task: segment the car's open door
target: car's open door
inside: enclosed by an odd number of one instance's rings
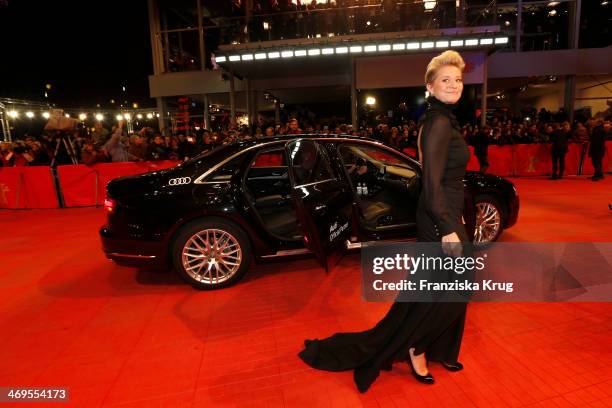
[[[345,243],[351,233],[353,194],[349,185],[335,175],[324,148],[314,140],[299,139],[287,142],[286,147],[292,191],[297,213],[303,228],[305,245],[314,253],[321,264],[326,270],[330,270],[339,260],[345,248]]]

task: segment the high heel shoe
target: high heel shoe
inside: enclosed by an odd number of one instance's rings
[[[410,356],[409,354],[408,361],[408,362],[411,368],[413,376],[414,376],[416,380],[424,384],[430,384],[428,385],[434,384],[435,381],[433,377],[429,372],[425,375],[421,375],[417,373],[412,362],[411,354]]]
[[[463,370],[464,367],[462,363],[458,362],[452,363],[445,362],[441,362],[442,366],[449,371],[454,372],[458,371]]]

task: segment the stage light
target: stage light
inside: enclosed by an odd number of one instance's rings
[[[344,54],[348,53],[348,47],[337,47],[335,50],[336,54]]]
[[[26,111],[26,115],[28,118],[32,118],[34,117],[34,113],[30,111],[28,111],[27,113]]]
[[[489,45],[493,44],[493,39],[491,38],[482,38],[484,39],[480,39],[480,45]]]
[[[377,49],[376,45],[368,45],[363,48],[364,52],[375,52]]]
[[[153,114],[149,113],[146,115],[147,119],[151,119],[153,118]]]
[[[65,114],[66,119],[67,118],[70,118],[70,114]]]
[[[281,53],[281,57],[284,58],[289,58],[293,57],[294,54],[293,51],[282,51]]]
[[[381,44],[383,45],[378,45],[378,51],[384,52],[386,51],[390,51],[391,49],[391,45],[389,44]]]
[[[275,59],[280,57],[280,53],[278,52],[269,52],[268,54],[268,58],[271,59]]]
[[[308,55],[311,56],[316,56],[321,54],[321,50],[319,49],[312,49],[308,50]],[[333,50],[332,51],[333,53]]]
[[[244,61],[253,60],[253,54],[245,54],[241,56],[241,59]]]
[[[99,113],[95,115],[95,119],[98,121],[102,121],[104,120],[104,116],[101,114]]]
[[[323,48],[322,50],[322,54],[325,55],[330,55],[334,53],[334,49],[332,48]]]
[[[350,48],[350,52],[353,53],[358,53],[362,52],[362,47],[360,46],[351,46]]]
[[[8,112],[8,116],[12,118],[17,118],[19,115],[20,114],[16,111],[13,110]]]
[[[143,117],[143,115],[142,114],[138,114],[136,115],[137,119],[142,119]]]
[[[437,41],[436,44],[436,48],[447,48],[449,46],[449,42],[447,41]]]
[[[120,121],[124,119],[122,115],[117,115],[116,117],[117,121]]]
[[[424,1],[424,6],[425,10],[433,10],[436,6],[436,1]]]
[[[366,105],[372,106],[376,104],[376,99],[373,97],[370,96],[366,98]]]
[[[505,21],[505,25],[506,27],[510,26],[511,22],[510,24],[510,21]]]
[[[371,24],[370,20],[369,22],[368,20],[366,23],[367,26],[370,26]]]
[[[215,60],[217,63],[221,63],[226,62],[226,57],[224,56],[217,56],[216,55]]]
[[[238,61],[240,60],[240,56],[238,55],[233,55],[229,56],[229,61],[231,62]]]
[[[128,113],[126,113],[122,116],[127,120],[131,120],[131,115]]]
[[[160,114],[158,113],[156,113],[156,117],[159,118],[160,116]]]
[[[87,116],[85,113],[81,113],[80,115],[79,113],[79,120],[83,121],[86,120]]]
[[[554,7],[560,4],[560,2],[558,1],[551,1],[548,3],[548,7]]]
[[[269,30],[270,26],[268,22],[266,21],[264,21],[263,24],[263,29],[265,30]]]
[[[43,112],[42,114],[43,118],[48,119],[50,118],[50,113],[48,112]]]
[[[452,40],[451,43],[451,47],[458,47],[463,46],[463,40]]]
[[[434,47],[434,43],[430,41],[426,42],[422,42],[421,44],[421,48],[423,49],[427,49],[432,48]]]
[[[399,43],[401,44],[393,44],[393,47],[392,47],[394,51],[403,50],[405,50],[406,46],[404,43]]]
[[[468,46],[473,46],[478,45],[478,39],[468,39],[466,40],[465,41],[465,45]]]
[[[556,15],[557,15],[557,11],[553,9],[554,10],[552,10],[547,14],[552,17]]]
[[[305,56],[307,55],[307,51],[305,50],[296,50],[295,52],[295,56],[298,57]]]
[[[508,37],[499,37],[495,39],[495,44],[507,44],[508,42]]]
[[[254,56],[255,59],[258,60],[266,59],[267,57],[266,53],[256,53]]]
[[[407,49],[412,50],[417,49],[421,46],[420,45],[418,42],[414,42],[412,43],[408,43],[407,45]]]

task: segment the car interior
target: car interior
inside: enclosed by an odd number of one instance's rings
[[[405,227],[415,223],[416,206],[420,189],[420,178],[414,168],[405,159],[379,147],[353,143],[343,143],[338,148],[358,205],[363,228],[376,231]],[[288,241],[300,241],[304,235],[292,201],[291,187],[284,149],[278,147],[260,151],[252,160],[244,178],[244,191],[251,206],[268,232],[277,238]],[[296,171],[296,176],[308,171],[300,166]],[[311,177],[304,177],[300,179],[308,181]]]
[[[344,143],[337,148],[352,185],[361,212],[362,226],[367,229],[376,231],[397,228],[402,228],[415,223],[416,206],[420,189],[420,178],[414,167],[407,160],[392,152],[382,148],[365,144],[349,143]]]

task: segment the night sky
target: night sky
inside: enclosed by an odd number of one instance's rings
[[[98,103],[103,108],[117,107],[127,99],[129,106],[135,101],[142,107],[156,106],[148,92],[148,75],[152,74],[152,62],[146,0],[63,1],[2,0],[0,4],[0,37],[2,41],[0,64],[0,97],[8,97],[44,101],[45,84],[50,83],[49,102],[61,107],[84,107],[95,108]],[[122,85],[126,85],[126,93],[122,91]],[[115,99],[115,106],[110,103],[110,99]]]

